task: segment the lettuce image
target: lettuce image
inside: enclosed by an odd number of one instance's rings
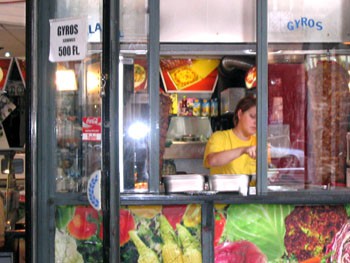
[[[255,244],[267,257],[269,262],[280,258],[285,254],[286,250],[284,245],[285,225],[285,217],[289,215],[294,208],[292,205],[248,204],[244,204],[240,205],[232,205],[228,207],[227,214],[227,219],[225,231],[226,239],[232,241],[246,240]]]

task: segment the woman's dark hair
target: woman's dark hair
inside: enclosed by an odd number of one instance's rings
[[[256,106],[256,100],[255,96],[251,95],[248,95],[240,100],[237,105],[235,110],[233,119],[234,125],[235,127],[238,123],[238,112],[240,109],[243,113],[244,112],[250,109],[251,107]]]

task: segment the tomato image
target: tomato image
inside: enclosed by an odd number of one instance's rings
[[[127,243],[130,239],[129,233],[128,232],[135,229],[135,222],[132,214],[131,211],[125,209],[121,209],[120,212],[120,246],[122,246]]]
[[[176,224],[181,222],[183,216],[186,210],[187,206],[188,205],[164,205],[162,209],[162,213],[170,223],[174,230],[176,229]]]
[[[103,225],[101,222],[100,226],[99,233],[98,235],[101,240],[103,240]]]
[[[222,234],[224,230],[226,222],[226,219],[222,213],[215,212],[215,221],[214,238],[214,246],[217,246],[220,240]]]
[[[94,235],[95,235],[98,228],[98,225],[99,217],[98,213],[94,208],[85,206],[77,206],[73,217],[71,221],[67,224],[67,229],[70,235],[79,240],[86,240],[90,238]]]

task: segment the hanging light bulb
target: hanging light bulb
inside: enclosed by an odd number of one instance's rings
[[[65,69],[61,69],[63,70],[57,70],[56,73],[56,86],[58,91],[76,91],[77,89],[77,84],[75,74],[73,70]]]
[[[100,89],[100,79],[98,73],[90,71],[88,71],[87,74],[87,92],[90,93],[95,93],[99,91]]]

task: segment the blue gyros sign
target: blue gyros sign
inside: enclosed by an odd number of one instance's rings
[[[287,27],[289,31],[293,31],[299,29],[307,29],[305,28],[315,29],[319,31],[323,30],[323,26],[322,21],[317,21],[314,19],[312,18],[302,17],[299,19],[295,19],[287,23]]]

